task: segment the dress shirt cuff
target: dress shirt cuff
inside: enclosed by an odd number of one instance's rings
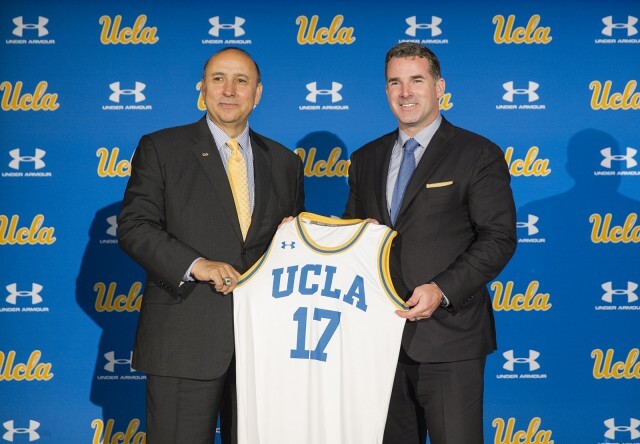
[[[445,308],[449,306],[450,304],[449,300],[439,287],[435,282],[431,281],[430,283],[434,285],[438,290],[441,293],[442,297],[440,304],[441,307]]]
[[[203,259],[202,257],[197,257],[191,264],[185,273],[182,280],[182,283],[195,281],[195,278],[191,275],[192,271],[195,264],[198,260]]]

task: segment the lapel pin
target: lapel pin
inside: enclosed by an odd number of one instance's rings
[[[209,153],[205,152],[203,152],[202,155],[204,157],[208,157],[209,155]]]

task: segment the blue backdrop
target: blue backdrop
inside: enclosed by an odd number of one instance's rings
[[[396,127],[384,94],[384,55],[398,41],[415,40],[430,46],[440,57],[448,89],[440,107],[451,122],[491,138],[505,150],[518,209],[519,245],[514,259],[491,285],[500,350],[489,357],[486,374],[485,440],[499,444],[602,443],[640,443],[640,363],[639,359],[640,207],[640,91],[637,86],[640,70],[639,3],[628,0],[564,2],[541,0],[430,3],[404,0],[395,4],[358,1],[243,2],[239,3],[140,1],[50,2],[36,0],[4,3],[0,11],[1,181],[0,248],[0,440],[15,442],[144,443],[144,375],[130,368],[131,351],[144,274],[116,245],[115,220],[129,173],[129,161],[140,137],[148,132],[197,120],[205,111],[198,92],[203,62],[226,44],[243,47],[255,57],[263,73],[264,95],[250,120],[251,126],[296,151],[304,159],[308,210],[325,215],[340,215],[347,197],[346,177],[349,154],[366,142]]]

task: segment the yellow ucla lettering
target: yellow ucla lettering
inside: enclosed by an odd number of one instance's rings
[[[551,169],[549,167],[549,159],[536,159],[540,149],[536,146],[532,146],[528,151],[524,159],[518,159],[512,160],[514,149],[513,147],[508,147],[505,151],[505,158],[509,166],[509,170],[512,176],[535,176],[542,177],[547,176],[551,173]]]
[[[608,349],[606,353],[599,349],[592,350],[591,356],[594,360],[593,375],[595,379],[640,379],[640,363],[637,362],[640,351],[637,347],[629,351],[625,361],[613,362],[614,349]]]
[[[199,91],[198,99],[197,103],[197,107],[200,111],[204,111],[206,110],[206,106],[204,98],[201,91],[202,87],[202,81],[199,81],[196,85],[196,90]]]
[[[304,166],[304,173],[306,177],[332,177],[336,176],[341,177],[348,177],[348,169],[350,164],[349,160],[339,159],[343,150],[339,147],[334,147],[331,151],[327,160],[315,160],[317,150],[315,147],[309,148],[308,156],[304,148],[299,147],[293,151],[302,159]]]
[[[122,294],[115,296],[117,284],[112,281],[107,288],[106,284],[100,281],[94,285],[94,290],[96,293],[95,308],[97,312],[139,312],[141,305],[143,295],[139,293],[142,287],[142,282],[134,282],[126,295]]]
[[[51,371],[52,367],[52,363],[39,363],[42,354],[40,350],[34,350],[30,355],[26,364],[22,363],[15,363],[16,352],[12,350],[7,353],[5,361],[5,353],[0,351],[0,381],[47,381],[53,378],[54,374]]]
[[[595,213],[590,216],[589,220],[593,225],[591,235],[591,239],[593,243],[640,243],[640,225],[635,225],[638,218],[637,213],[631,213],[627,216],[623,225],[619,226],[611,226],[612,217],[612,213],[608,213],[603,217],[599,214]]]
[[[32,245],[40,244],[41,245],[52,245],[57,239],[53,236],[55,229],[52,227],[43,227],[44,219],[44,215],[38,213],[34,218],[29,228],[26,227],[18,228],[19,219],[19,215],[13,215],[10,220],[6,215],[0,215],[0,245],[12,245],[14,244],[23,245],[27,244]]]
[[[111,153],[103,146],[96,151],[96,155],[99,160],[97,168],[97,173],[100,178],[111,177],[126,177],[131,175],[131,164],[130,160],[125,160],[125,159],[118,161],[118,157],[120,150],[118,147],[114,147]]]
[[[10,82],[5,81],[0,84],[0,91],[3,91],[1,106],[3,111],[54,111],[59,108],[58,99],[58,94],[46,93],[48,85],[47,81],[39,81],[33,94],[28,93],[22,94],[23,81],[17,81],[14,88]]]
[[[640,92],[635,92],[637,85],[637,80],[630,80],[626,85],[622,93],[619,92],[611,94],[612,81],[608,80],[603,85],[598,81],[592,81],[588,87],[593,91],[591,101],[591,108],[595,110],[636,110],[640,109]]]
[[[94,432],[92,444],[146,444],[146,433],[142,431],[138,431],[140,424],[140,419],[134,418],[129,423],[125,432],[119,432],[113,433],[115,423],[115,419],[108,419],[106,425],[102,419],[96,419],[92,421],[91,426]]]
[[[539,430],[541,423],[541,418],[535,417],[530,422],[526,430],[521,430],[515,431],[515,418],[509,418],[506,424],[503,418],[497,418],[491,423],[496,429],[494,440],[494,444],[554,444],[554,440],[552,440],[552,432],[548,430]]]
[[[495,281],[491,284],[491,288],[494,292],[492,300],[494,310],[499,311],[547,311],[551,309],[552,305],[549,301],[550,296],[549,293],[537,293],[540,285],[539,281],[534,281],[530,282],[526,289],[525,293],[519,293],[513,294],[514,281],[508,281],[505,286],[499,281]]]
[[[453,107],[453,103],[451,101],[451,93],[444,93],[442,97],[439,100],[439,109],[443,111],[449,110]]]
[[[300,45],[309,44],[352,44],[356,39],[353,35],[354,27],[341,27],[344,20],[344,15],[336,15],[333,19],[329,28],[325,27],[317,28],[319,16],[315,15],[310,20],[305,16],[300,15],[296,20],[296,23],[299,27],[297,37],[297,41]]]
[[[112,20],[110,16],[104,15],[100,17],[99,22],[102,26],[102,30],[100,36],[100,40],[103,45],[114,44],[154,44],[160,39],[157,36],[157,27],[145,27],[147,16],[143,14],[137,17],[134,23],[133,27],[126,27],[120,28],[122,20],[122,16],[118,15]]]
[[[494,42],[498,44],[510,44],[512,43],[519,44],[523,43],[528,44],[548,44],[552,40],[549,27],[538,27],[540,20],[540,15],[536,14],[529,19],[526,27],[518,27],[514,28],[515,15],[509,15],[506,21],[503,15],[495,15],[492,22],[496,25],[494,33]]]

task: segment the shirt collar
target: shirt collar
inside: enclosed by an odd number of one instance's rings
[[[226,142],[232,138],[223,130],[211,120],[208,114],[206,116],[206,121],[212,135],[216,144],[219,149],[226,146]],[[240,145],[240,149],[246,148],[250,147],[249,127],[248,123],[241,134],[235,138]]]
[[[437,118],[430,124],[426,127],[419,131],[413,138],[419,143],[421,148],[426,148],[430,142],[440,125],[442,121],[442,115],[438,114]],[[399,130],[398,141],[399,146],[403,147],[406,141],[412,137],[409,136],[401,130]]]

